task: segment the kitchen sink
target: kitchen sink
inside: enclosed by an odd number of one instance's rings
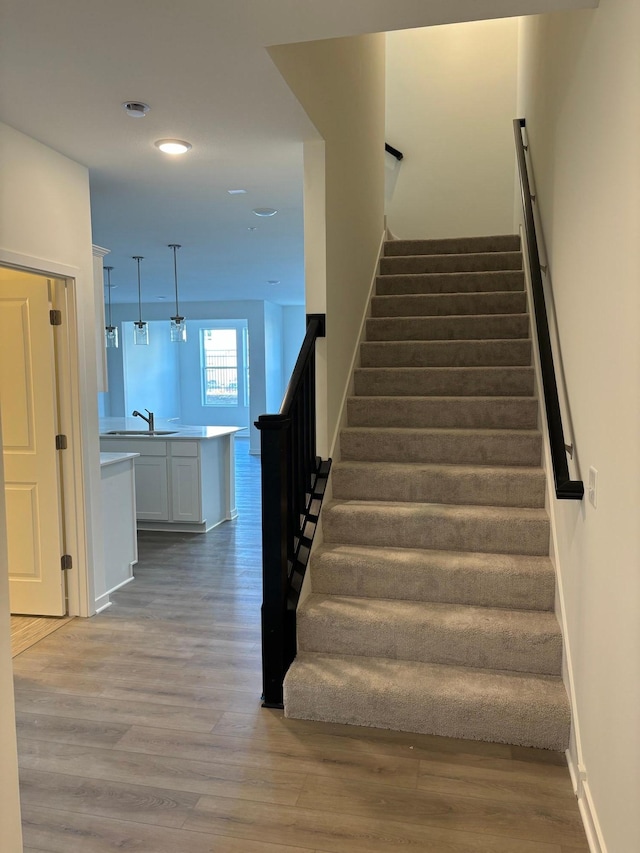
[[[101,434],[103,435],[120,436],[158,436],[175,435],[179,431],[163,430],[112,430]]]

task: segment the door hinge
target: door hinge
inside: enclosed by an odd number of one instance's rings
[[[63,434],[58,434],[55,438],[55,442],[56,450],[66,450],[68,446],[67,436]]]
[[[52,309],[50,312],[50,324],[53,326],[58,326],[62,325],[62,312],[56,309]]]
[[[61,570],[64,571],[72,569],[72,558],[70,554],[66,554],[61,556]]]

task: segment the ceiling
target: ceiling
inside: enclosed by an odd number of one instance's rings
[[[89,167],[94,243],[111,250],[105,262],[113,266],[113,302],[137,301],[136,265],[130,256],[141,255],[143,301],[173,298],[173,256],[168,243],[181,243],[178,260],[181,301],[244,299],[265,299],[282,304],[303,303],[302,141],[316,133],[270,59],[265,46],[451,22],[592,5],[588,0],[349,0],[130,0],[0,0],[0,120]],[[181,158],[160,153],[153,142],[168,137],[189,140],[194,148]],[[152,110],[142,119],[130,119],[120,105],[129,99],[148,103]],[[279,212],[271,218],[258,218],[251,212],[254,207],[274,207]],[[228,189],[247,189],[244,195],[229,196]]]

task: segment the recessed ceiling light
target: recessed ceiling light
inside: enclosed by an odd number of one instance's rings
[[[246,229],[252,232],[256,231],[257,229],[257,227],[253,226],[251,226]]]
[[[280,283],[280,280],[268,280],[267,283],[271,285],[276,285]]]
[[[130,101],[122,104],[123,108],[130,117],[137,118],[144,117],[150,110],[150,106],[142,102]]]
[[[176,155],[183,154],[192,148],[192,145],[188,142],[182,140],[172,139],[162,139],[155,142],[155,146],[165,153]]]
[[[159,300],[164,300],[168,297],[164,296],[157,296],[156,298]]]
[[[243,189],[230,189],[226,191],[231,195],[235,195],[246,194],[248,190]]]
[[[254,208],[252,212],[257,216],[262,217],[269,217],[274,215],[278,212],[276,209],[265,207]]]

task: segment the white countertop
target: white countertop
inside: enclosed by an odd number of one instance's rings
[[[146,424],[142,419],[129,417],[123,418],[109,417],[111,418],[101,418],[99,423],[100,437],[111,439],[136,439],[140,438],[166,440],[195,440],[212,439],[230,435],[240,431],[244,428],[237,426],[223,426],[185,425],[160,419],[155,422],[155,430],[166,430],[172,433],[167,435],[150,435],[146,433],[138,435],[110,435],[109,432],[115,430],[142,430],[146,429]]]
[[[132,459],[140,455],[139,453],[129,452],[100,452],[100,468],[123,461],[127,459]]]

